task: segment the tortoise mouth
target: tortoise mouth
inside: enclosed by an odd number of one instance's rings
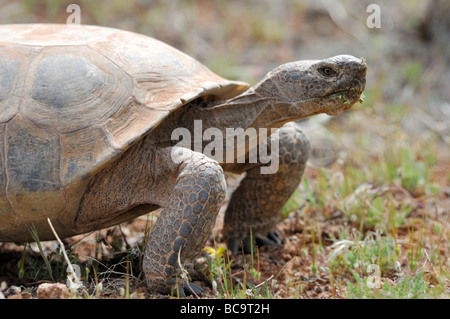
[[[363,103],[363,98],[362,91],[355,88],[353,88],[346,90],[342,90],[336,91],[327,95],[326,97],[328,98],[335,99],[345,105],[346,104],[353,104],[359,101]]]
[[[328,101],[330,103],[328,104],[334,106],[325,113],[332,116],[339,115],[342,111],[350,109],[358,101],[362,104],[364,96],[361,92],[363,91],[356,88],[352,88],[347,90],[339,90],[326,95],[326,98]]]
[[[362,93],[365,87],[365,83],[366,81],[364,76],[363,78],[356,76],[358,77],[352,77],[343,81],[340,87],[336,87],[334,91],[327,95],[326,98],[330,99],[332,103],[335,103],[346,109],[349,108],[358,101],[362,103],[363,101],[363,97]]]

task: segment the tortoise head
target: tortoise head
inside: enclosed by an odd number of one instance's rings
[[[286,111],[291,116],[300,118],[316,114],[323,113],[330,115],[336,115],[349,108],[358,101],[362,100],[361,95],[365,87],[367,66],[364,59],[359,59],[349,55],[341,55],[323,60],[309,60],[293,62],[282,65],[269,72],[263,80],[254,87],[255,93],[261,96],[275,100],[283,105],[288,104]]]

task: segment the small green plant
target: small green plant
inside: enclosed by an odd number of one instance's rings
[[[233,291],[233,281],[231,277],[231,265],[232,261],[229,260],[229,256],[226,252],[226,249],[219,247],[211,248],[213,247],[207,247],[203,250],[209,253],[206,257],[207,268],[202,270],[209,279],[212,284],[213,290],[217,292],[219,298],[230,298],[230,295]]]
[[[398,228],[404,224],[406,218],[416,206],[409,203],[399,202],[395,200],[391,191],[392,188],[388,186],[377,187],[367,183],[363,183],[341,201],[338,206],[341,211],[345,212],[352,222],[359,226],[360,233],[365,229],[381,229],[386,232],[390,231],[395,234]]]
[[[255,268],[254,261],[254,256],[253,252],[254,246],[253,244],[251,246],[251,267],[250,272],[251,276],[255,279],[260,279],[261,275],[260,269],[259,258],[259,250],[257,246],[255,246],[257,250],[256,254],[257,256],[257,268]],[[250,230],[250,241],[253,243],[253,239],[252,230]]]
[[[33,223],[28,229],[32,239],[37,245],[41,259],[34,254],[30,254],[27,249],[30,245],[26,243],[23,250],[22,257],[18,263],[19,273],[19,277],[34,281],[42,281],[65,282],[67,275],[67,265],[61,253],[54,251],[46,254],[43,248],[37,231]],[[71,263],[78,264],[79,260],[78,255],[70,251],[69,256]]]
[[[311,270],[314,276],[317,272],[316,259],[316,252],[315,239],[314,228],[311,222],[310,229],[312,244],[312,266]]]
[[[429,169],[434,161],[428,159],[425,161],[419,159],[415,153],[413,148],[405,146],[401,146],[396,149],[386,152],[385,159],[387,178],[393,182],[399,185],[412,194],[421,194],[426,191],[425,187],[428,181]]]
[[[226,249],[222,247],[207,247],[203,250],[209,254],[206,257],[206,268],[199,269],[211,280],[213,290],[217,293],[216,298],[238,299],[253,298],[272,298],[272,293],[269,288],[268,282],[272,277],[261,282],[260,259],[258,246],[256,248],[256,257],[251,249],[250,256],[251,260],[247,262],[245,257],[249,255],[242,254],[243,264],[241,270],[232,270],[237,267],[233,264],[235,260],[230,260],[230,255]]]
[[[36,227],[32,223],[32,228],[27,228],[32,238],[36,243],[38,247],[40,253],[44,261],[47,268],[48,273],[53,282],[54,280],[55,282],[53,275],[52,268],[49,261],[45,255],[40,241]],[[23,265],[20,265],[20,268],[23,269]],[[26,244],[25,247],[26,249]]]
[[[356,298],[363,299],[372,298],[383,299],[422,299],[426,297],[428,293],[432,292],[428,283],[424,280],[423,271],[419,269],[411,276],[405,276],[400,279],[398,283],[391,284],[387,281],[379,288],[374,288],[366,284],[364,278],[356,276],[356,282],[347,284],[347,290],[345,296],[348,298]]]
[[[67,264],[62,255],[58,252],[53,251],[47,254],[41,254],[40,258],[33,254],[25,253],[23,260],[23,262],[21,261],[18,266],[22,274],[23,278],[37,282],[40,281],[63,282],[67,279]],[[78,255],[70,251],[69,254],[70,261],[74,264],[80,264]],[[41,262],[43,258],[44,263]]]
[[[342,239],[334,243],[331,247],[332,250],[329,255],[330,265],[335,268],[342,267],[351,273],[359,273],[359,276],[365,276],[370,275],[368,270],[370,265],[378,265],[381,276],[389,271],[395,270],[396,262],[399,256],[399,251],[395,239],[389,236],[381,236],[381,231],[376,232],[368,232],[362,240],[360,239],[362,235],[358,232],[354,234],[348,239]]]

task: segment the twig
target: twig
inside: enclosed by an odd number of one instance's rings
[[[271,276],[259,284],[254,287],[257,288],[261,286],[265,283],[272,279],[274,277],[273,274]]]
[[[181,270],[181,277],[185,282],[191,291],[195,296],[198,300],[199,298],[199,297],[192,287],[190,285],[188,274],[188,272],[182,265],[180,256],[181,252],[181,247],[178,252],[178,263]]]
[[[72,266],[72,265],[65,251],[64,246],[61,240],[57,234],[49,218],[47,218],[49,224],[51,229],[55,236],[59,244],[60,244],[63,255],[68,265],[68,267],[72,275],[75,282],[74,284],[69,276],[69,278],[68,282],[70,282],[72,286],[68,288],[77,288],[77,289],[83,286],[76,273]]]

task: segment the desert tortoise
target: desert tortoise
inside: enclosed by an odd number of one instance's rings
[[[260,245],[280,242],[275,227],[280,210],[300,182],[309,150],[309,141],[291,121],[320,113],[335,115],[349,108],[359,99],[365,85],[366,63],[362,60],[346,54],[323,60],[311,60],[287,63],[269,72],[263,80],[251,88],[246,83],[223,79],[194,59],[155,39],[134,33],[104,27],[48,24],[0,25],[0,241],[24,241],[29,235],[26,227],[34,223],[41,240],[54,240],[47,221],[49,217],[61,238],[114,225],[159,208],[163,208],[153,228],[146,247],[143,267],[149,291],[169,293],[178,281],[187,291],[201,293],[201,288],[176,277],[179,272],[178,257],[185,264],[201,251],[210,233],[225,195],[226,187],[223,170],[246,174],[231,199],[226,211],[223,235],[231,251],[249,250],[251,229],[254,241]],[[262,171],[276,162],[275,170]],[[264,145],[267,152],[253,152]],[[233,142],[242,135],[242,144]]]

